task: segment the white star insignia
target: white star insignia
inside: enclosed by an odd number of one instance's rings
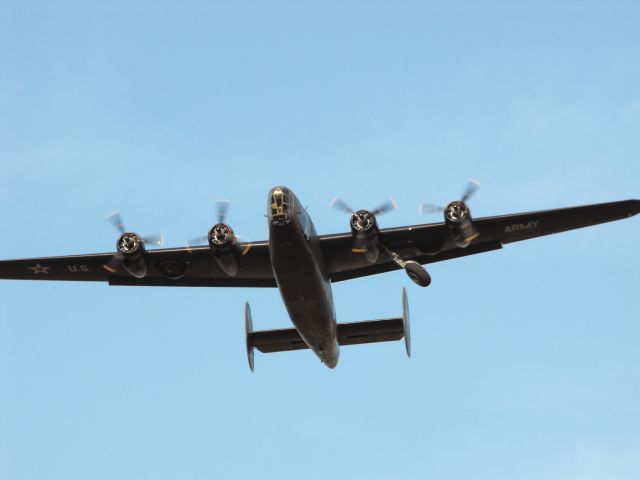
[[[36,263],[36,265],[32,267],[26,267],[31,270],[32,270],[34,274],[49,274],[49,271],[48,271],[51,267],[46,266],[42,266],[38,263]]]

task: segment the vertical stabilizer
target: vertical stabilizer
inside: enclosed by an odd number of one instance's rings
[[[406,351],[409,358],[411,355],[411,347],[410,324],[410,314],[406,290],[403,286],[402,297],[402,317],[404,336]]]
[[[251,340],[250,335],[253,331],[252,319],[250,306],[248,302],[246,302],[245,307],[245,335],[247,356],[248,360],[249,366],[252,372],[254,371],[254,348]]]

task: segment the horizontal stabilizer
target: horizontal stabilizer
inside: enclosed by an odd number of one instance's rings
[[[404,335],[404,323],[402,318],[393,318],[389,319],[368,321],[338,324],[338,345],[350,345],[401,340]],[[257,331],[249,333],[248,340],[252,346],[264,353],[268,353],[304,349],[308,348],[296,329],[280,329],[276,330]]]

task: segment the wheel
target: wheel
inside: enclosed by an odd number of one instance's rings
[[[414,261],[407,261],[404,268],[407,274],[412,281],[418,285],[422,287],[428,286],[431,282],[431,278],[427,271],[419,264]]]

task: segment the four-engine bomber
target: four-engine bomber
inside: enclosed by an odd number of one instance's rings
[[[228,202],[218,203],[218,221],[199,242],[207,245],[148,250],[147,245],[162,243],[162,236],[142,236],[125,229],[119,213],[108,216],[119,232],[115,253],[110,253],[0,261],[0,279],[40,280],[104,281],[112,285],[142,286],[223,287],[278,287],[294,328],[262,331],[254,331],[250,306],[245,304],[246,349],[250,367],[254,369],[254,349],[267,353],[310,348],[326,366],[333,368],[338,364],[340,346],[405,339],[407,355],[411,352],[407,292],[402,292],[402,315],[394,318],[348,323],[338,323],[332,293],[332,283],[402,269],[414,283],[425,288],[432,279],[422,265],[500,249],[505,244],[634,216],[640,212],[640,200],[630,200],[559,209],[472,219],[467,202],[479,185],[472,181],[460,200],[453,201],[446,207],[426,207],[444,214],[444,222],[383,229],[378,228],[377,216],[396,207],[391,200],[372,210],[354,210],[339,199],[334,199],[333,206],[350,214],[350,232],[330,235],[318,235],[309,214],[292,191],[280,185],[269,192],[267,207],[269,240],[257,242],[242,242],[225,220]]]

